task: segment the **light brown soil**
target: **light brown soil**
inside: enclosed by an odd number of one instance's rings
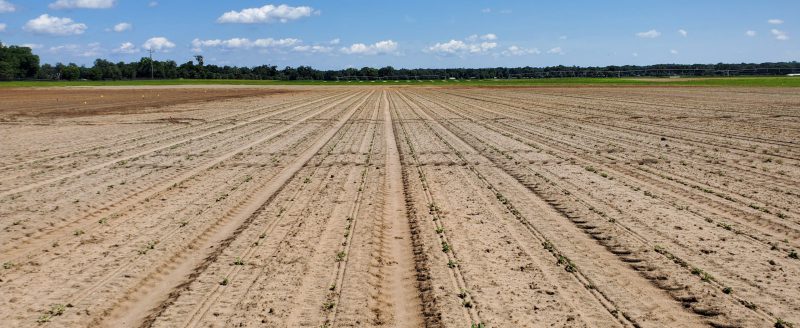
[[[155,106],[127,102],[141,89],[88,89],[80,91],[120,100],[85,111],[33,99],[74,92],[56,88],[34,96],[0,94],[30,116],[3,103],[6,122],[0,125],[0,289],[2,326],[131,327],[469,327],[483,322],[487,327],[771,327],[779,320],[800,324],[800,262],[794,254],[800,249],[800,92],[791,89],[643,88],[306,88],[286,92],[273,89],[147,89],[171,97]]]

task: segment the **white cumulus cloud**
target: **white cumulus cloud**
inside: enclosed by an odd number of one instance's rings
[[[156,1],[151,1],[148,3],[148,7],[155,7],[159,5],[160,4]]]
[[[6,30],[7,26],[5,23],[0,23],[0,32],[4,32]]]
[[[775,29],[771,29],[771,34],[778,40],[784,41],[789,39],[789,38],[786,32],[781,30]]]
[[[311,53],[328,53],[332,51],[333,49],[334,48],[325,46],[317,45],[301,45],[299,46],[295,46],[295,47],[291,49],[296,52]]]
[[[678,32],[681,36],[686,37],[688,36],[688,31],[687,31],[683,29],[679,29]]]
[[[157,51],[167,51],[170,49],[175,47],[175,44],[166,38],[164,37],[154,37],[147,40],[142,46],[142,48],[147,49],[151,49]]]
[[[133,43],[129,42],[124,42],[117,48],[112,51],[112,52],[117,53],[129,54],[138,52],[139,50]]]
[[[784,23],[784,21],[780,19],[769,19],[767,22],[770,24],[775,25],[779,25]]]
[[[16,11],[16,6],[11,3],[5,0],[0,0],[0,13],[5,13],[12,12]]]
[[[101,44],[95,42],[84,45],[72,44],[60,45],[51,47],[46,51],[62,56],[92,57],[98,57],[103,55],[106,51],[99,45]]]
[[[457,55],[462,56],[468,54],[478,54],[486,52],[497,47],[497,42],[492,42],[498,38],[495,34],[489,33],[480,36],[476,34],[468,36],[465,40],[452,40],[442,43],[437,43],[423,50],[423,51],[440,55]]]
[[[329,44],[333,45],[337,45],[342,41],[338,38],[336,38],[331,40],[330,39]]]
[[[285,38],[281,39],[265,38],[252,40],[247,38],[232,38],[227,40],[215,39],[206,40],[196,39],[192,41],[193,50],[200,51],[204,48],[208,48],[219,47],[231,49],[271,48],[290,47],[302,43],[302,40],[293,38]]]
[[[50,4],[48,8],[55,9],[72,9],[76,8],[89,9],[105,9],[113,7],[116,3],[116,0],[58,0]]]
[[[355,43],[348,47],[344,47],[340,49],[341,52],[346,54],[365,55],[390,54],[396,53],[398,47],[398,43],[392,40],[383,40],[369,45],[361,43]]]
[[[132,24],[126,22],[122,22],[122,23],[117,24],[113,27],[113,31],[118,32],[123,32],[132,29]]]
[[[554,54],[563,55],[564,53],[563,49],[560,47],[554,47],[547,51],[548,54]]]
[[[84,33],[87,28],[86,24],[74,22],[71,18],[61,18],[47,15],[46,13],[36,18],[28,21],[23,27],[24,30],[39,34],[46,34],[59,36],[76,35]]]
[[[503,55],[508,56],[517,56],[530,55],[538,54],[542,53],[536,48],[525,48],[514,45],[510,46],[509,46],[506,50],[502,52]]]
[[[465,40],[472,42],[474,42],[480,40],[490,41],[497,40],[497,35],[492,33],[487,33],[489,34],[479,35],[475,34],[468,36]]]
[[[656,38],[660,36],[662,34],[661,33],[654,29],[651,29],[651,30],[643,32],[640,32],[636,33],[636,36],[640,38]]]
[[[679,53],[677,50],[673,49],[671,49],[670,52],[671,54],[675,54],[674,55]]]
[[[248,24],[259,23],[269,23],[277,21],[284,23],[294,20],[320,13],[312,8],[307,6],[294,7],[283,4],[277,6],[269,4],[258,8],[249,8],[238,11],[229,11],[220,16],[217,21],[220,23],[244,23]]]
[[[757,32],[752,30],[747,30],[745,33],[746,36],[753,37],[757,35]]]

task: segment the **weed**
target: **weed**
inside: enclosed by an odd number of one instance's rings
[[[73,234],[75,236],[79,236],[84,234],[85,233],[84,231],[79,229],[79,230],[74,231]]]
[[[793,328],[794,326],[792,323],[785,321],[780,318],[779,317],[774,325],[775,328]]]
[[[226,277],[225,277],[220,281],[220,285],[223,286],[227,286],[229,283],[229,279]]]
[[[458,263],[457,262],[453,260],[449,260],[447,264],[448,267],[450,268],[454,268],[458,266]]]
[[[188,225],[188,221],[181,221],[179,224],[180,227],[184,227]]]
[[[236,257],[234,261],[233,260],[233,265],[244,265],[245,263],[240,257]]]
[[[557,264],[560,265],[565,265],[565,270],[568,272],[573,273],[571,272],[576,272],[577,270],[574,264],[566,257],[562,255],[559,255],[558,258]]]
[[[51,321],[53,317],[62,315],[65,311],[66,310],[66,306],[62,304],[55,304],[51,306],[50,310],[49,310],[40,316],[37,320],[38,323],[44,323],[49,322]]]
[[[336,284],[333,284],[329,286],[329,290],[332,291],[334,291],[336,288]]]
[[[304,177],[303,183],[306,184],[311,182],[311,181],[310,177],[306,177],[305,179]]]
[[[444,232],[444,228],[442,227],[437,227],[436,229],[436,233],[438,234],[442,234]]]
[[[449,252],[451,248],[450,248],[449,244],[443,241],[442,244],[442,251],[446,253],[448,253]]]
[[[346,257],[346,253],[343,251],[341,251],[337,253],[335,259],[336,262],[339,262],[343,261]]]
[[[470,328],[486,328],[485,324],[483,323],[472,323]]]
[[[727,294],[731,294],[732,292],[732,288],[730,287],[726,287],[722,289],[723,293]]]
[[[591,166],[587,166],[586,168],[585,166],[585,170],[590,172],[595,173],[597,172],[597,170]]]
[[[11,262],[4,262],[2,266],[4,270],[5,269],[9,269],[13,268],[14,264]]]
[[[331,301],[326,301],[328,302],[323,303],[323,309],[328,311],[332,310],[335,306],[335,302]]]
[[[795,250],[791,250],[788,255],[789,258],[795,259],[799,259],[798,254]]]

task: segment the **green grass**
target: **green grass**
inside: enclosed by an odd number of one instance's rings
[[[338,82],[334,81],[292,81],[270,80],[146,80],[127,81],[22,81],[0,82],[0,88],[7,87],[53,87],[76,86],[166,86],[189,85],[256,85],[273,86],[296,85],[413,85],[436,86],[509,86],[513,87],[536,86],[709,86],[732,87],[800,87],[800,77],[775,76],[777,77],[719,77],[697,78],[679,78],[675,79],[663,78],[558,78],[536,79],[517,79],[455,80],[429,80],[417,81],[413,80],[365,81]]]

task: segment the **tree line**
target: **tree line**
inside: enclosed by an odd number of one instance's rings
[[[390,66],[379,68],[366,67],[337,70],[320,70],[305,66],[279,68],[274,65],[264,65],[249,67],[206,65],[202,56],[195,56],[194,60],[179,65],[173,60],[158,61],[145,57],[133,62],[113,62],[103,59],[96,59],[91,67],[72,63],[41,64],[38,56],[33,53],[31,48],[18,46],[6,46],[0,43],[0,80],[125,80],[153,78],[158,79],[231,79],[254,80],[328,80],[415,79],[485,79],[504,78],[586,77],[665,76],[785,75],[791,73],[800,73],[800,62],[717,64],[665,64],[641,66],[629,65],[622,66],[582,67],[577,66],[469,68],[439,69],[396,69]]]

